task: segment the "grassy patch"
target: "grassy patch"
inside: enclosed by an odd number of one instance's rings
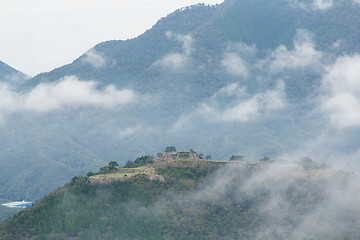
[[[145,169],[148,167],[144,166],[139,166],[141,167],[131,168],[120,168],[122,169],[126,169],[124,170],[129,169],[133,169],[138,170]]]

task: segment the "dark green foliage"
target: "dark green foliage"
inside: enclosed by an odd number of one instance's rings
[[[176,152],[176,147],[174,146],[167,146],[164,151],[166,153]]]
[[[147,164],[152,163],[154,162],[154,158],[155,157],[146,155],[147,156],[144,156],[137,158],[134,162],[130,160],[124,165],[124,168],[134,168],[144,166]]]
[[[2,165],[0,172],[0,191],[3,198],[34,200],[39,199],[68,181],[72,176],[85,174],[115,159],[122,166],[127,159],[135,159],[139,152],[152,153],[168,143],[186,147],[194,146],[200,151],[208,153],[217,159],[222,159],[239,150],[251,160],[266,156],[274,157],[284,152],[291,152],[303,143],[321,134],[323,124],[321,119],[313,118],[318,106],[323,67],[318,70],[299,69],[272,74],[256,67],[260,61],[267,61],[279,46],[284,45],[289,52],[294,50],[294,39],[299,28],[310,31],[316,51],[322,51],[322,65],[331,63],[339,56],[360,52],[360,7],[351,0],[334,1],[334,7],[324,11],[305,9],[292,5],[297,1],[279,0],[226,0],[223,4],[213,7],[201,5],[177,11],[162,19],[152,28],[139,37],[125,41],[107,41],[99,44],[93,49],[105,57],[108,64],[102,69],[93,68],[85,62],[83,55],[70,64],[46,73],[41,74],[26,82],[22,88],[25,92],[40,83],[55,82],[66,76],[76,76],[83,80],[99,81],[99,90],[111,83],[119,89],[132,89],[140,96],[149,96],[157,101],[148,101],[143,105],[128,105],[108,110],[80,108],[73,112],[72,108],[46,114],[20,113],[7,117],[7,123],[0,128],[0,161]],[[213,100],[219,89],[234,83],[247,90],[249,97],[271,90],[279,79],[284,81],[286,107],[278,114],[248,122],[234,122],[212,121],[209,116],[201,117],[198,113],[198,107]],[[168,30],[176,36],[192,35],[193,41],[189,67],[178,71],[160,67],[156,64],[170,54],[183,54],[182,42],[165,36]],[[329,140],[335,148],[325,144],[327,148],[346,154],[357,152],[360,135],[356,129],[343,135],[332,134],[335,140]],[[225,53],[235,54],[248,64],[249,77],[230,75],[221,63]],[[141,130],[131,136],[121,137],[113,133],[135,126],[141,126]],[[242,55],[240,43],[256,46],[257,50],[254,56]],[[189,122],[173,133],[171,128],[184,116],[190,116]],[[233,106],[227,99],[219,104],[219,113]],[[125,167],[135,167],[139,165],[129,161]],[[338,40],[342,41],[338,49],[333,47]]]
[[[154,162],[154,158],[151,156],[145,155],[147,156],[143,156],[138,158],[133,162],[135,163],[137,167],[143,166],[149,163],[153,163]]]
[[[358,207],[351,212],[328,208],[327,203],[329,196],[327,189],[331,183],[334,190],[338,186],[343,189],[354,180],[348,175],[333,175],[330,181],[324,179],[314,180],[299,178],[287,173],[279,175],[275,173],[259,182],[254,180],[272,173],[271,166],[258,168],[233,165],[229,168],[205,167],[182,168],[178,167],[168,167],[160,170],[167,182],[151,181],[142,176],[133,179],[105,184],[90,184],[85,177],[75,177],[62,188],[44,198],[33,206],[17,214],[0,225],[0,239],[67,239],[71,237],[76,240],[104,239],[108,240],[129,239],[253,239],[261,236],[265,239],[289,239],[296,234],[296,230],[308,216],[324,211],[330,220],[338,217],[345,218],[348,225],[347,229],[323,233],[313,228],[298,234],[305,234],[303,239],[322,239],[325,234],[327,239],[357,239],[360,235],[357,225],[359,220],[354,219],[360,212]]]
[[[11,216],[20,211],[20,209],[10,208],[3,206],[0,205],[0,222],[5,219],[10,217]],[[5,203],[11,202],[12,201],[6,200],[1,200],[0,198],[0,204]]]
[[[111,171],[110,167],[108,166],[103,166],[105,167],[101,167],[99,170],[99,173],[102,174],[110,173]]]
[[[124,168],[136,168],[137,165],[132,161],[130,159],[124,166]]]
[[[113,161],[112,161],[108,163],[108,165],[110,169],[111,170],[112,170],[116,169],[119,165],[117,162]]]
[[[270,158],[268,157],[264,157],[259,160],[261,162],[266,162],[270,161]]]
[[[243,161],[244,160],[244,156],[242,155],[232,155],[229,160],[230,161]]]
[[[301,158],[298,163],[301,166],[306,170],[318,169],[319,167],[318,163],[317,163],[310,158],[306,157],[305,158]]]

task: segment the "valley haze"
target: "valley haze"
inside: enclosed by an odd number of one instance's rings
[[[355,0],[226,0],[218,5],[199,4],[179,9],[158,20],[154,26],[137,37],[125,40],[103,39],[70,63],[46,72],[30,77],[9,66],[7,61],[0,64],[0,198],[10,200],[16,199],[38,200],[73,179],[66,189],[88,186],[73,176],[83,176],[114,160],[122,166],[140,156],[155,155],[166,146],[176,146],[182,150],[195,149],[199,152],[209,154],[216,160],[227,160],[233,155],[243,155],[245,163],[257,162],[261,159],[283,160],[296,165],[305,158],[333,166],[334,178],[321,178],[311,182],[288,173],[289,166],[276,165],[253,172],[238,168],[225,168],[211,177],[211,184],[202,183],[200,178],[194,182],[201,184],[182,200],[178,198],[174,203],[195,208],[216,195],[225,196],[244,207],[248,201],[237,195],[235,189],[251,199],[268,196],[266,204],[255,208],[269,217],[257,234],[245,236],[249,239],[287,239],[306,239],[303,229],[310,229],[312,223],[317,222],[316,228],[311,228],[313,236],[335,239],[337,233],[330,231],[336,217],[347,219],[346,212],[352,212],[355,220],[360,209],[355,204],[360,195],[358,175],[360,167],[360,2]],[[165,202],[170,208],[175,201],[160,198],[153,202],[152,209],[145,206],[138,216],[146,213],[150,215]],[[358,236],[356,229],[345,221],[339,232]],[[283,209],[294,212],[295,219],[290,220]],[[304,202],[295,202],[297,192],[304,198]],[[190,179],[182,179],[185,187],[191,184]],[[79,196],[69,195],[71,202]],[[143,186],[153,186],[159,183],[147,183]],[[249,177],[246,182],[240,172]],[[126,203],[136,207],[136,201]],[[332,208],[329,219],[326,210]],[[13,213],[4,213],[3,218]],[[280,224],[272,224],[271,219]]]

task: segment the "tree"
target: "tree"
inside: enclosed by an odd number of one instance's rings
[[[266,162],[270,160],[270,158],[268,157],[264,157],[258,161],[262,162]]]
[[[322,163],[319,167],[320,169],[327,170],[332,168],[332,165],[327,163]]]
[[[133,161],[129,160],[124,166],[124,168],[136,168],[137,167],[135,163]]]
[[[208,160],[212,158],[210,155],[206,155],[205,159],[206,157],[206,160]]]
[[[163,153],[157,153],[157,157],[160,158],[164,157],[163,156]]]
[[[317,169],[319,168],[319,165],[314,161],[310,158],[308,157],[304,157],[299,160],[298,164],[303,167],[304,170],[308,170]]]
[[[176,152],[176,147],[174,146],[167,146],[165,150],[166,153]]]
[[[112,170],[116,169],[119,165],[117,162],[113,161],[112,161],[108,163],[108,165],[110,169],[111,170]]]
[[[105,166],[101,168],[100,169],[100,174],[105,174],[110,172],[111,171],[109,166]]]
[[[244,160],[244,156],[242,155],[232,155],[229,160],[232,161],[243,161]]]
[[[197,152],[191,148],[190,150],[189,150],[191,154],[196,154]]]

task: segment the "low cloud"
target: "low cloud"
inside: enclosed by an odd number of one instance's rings
[[[313,5],[315,9],[324,10],[325,10],[333,6],[334,3],[333,0],[314,0],[314,1]]]
[[[6,84],[8,84],[12,87],[16,87],[15,88],[20,85],[26,80],[30,78],[30,77],[25,75],[21,73],[10,73],[12,74],[8,74],[1,77],[0,82],[2,82]]]
[[[330,8],[334,5],[334,1],[332,0],[315,0],[309,1],[297,0],[293,0],[294,3],[298,6],[306,10],[320,10],[320,11],[329,9]],[[353,0],[356,1],[358,0]]]
[[[331,65],[326,68],[326,73],[323,78],[322,85],[322,89],[324,94],[321,100],[321,108],[325,113],[329,115],[332,124],[339,128],[356,127],[360,127],[360,55],[353,56],[347,56],[341,57],[332,65]]]
[[[185,67],[189,64],[193,50],[193,44],[194,40],[191,35],[182,35],[174,34],[171,32],[166,32],[166,34],[167,38],[171,40],[175,40],[181,43],[182,45],[182,52],[172,53],[155,62],[155,65],[163,67],[172,69],[173,70],[181,69]]]
[[[118,135],[117,136],[123,139],[139,135],[143,136],[150,133],[155,133],[156,131],[156,129],[148,126],[145,126],[141,124],[133,126],[131,126],[126,128],[120,129],[117,131],[114,132]]]
[[[105,67],[107,64],[107,62],[104,55],[94,49],[91,49],[85,53],[82,59],[82,62],[86,63],[95,68],[98,69]]]
[[[311,38],[310,33],[305,30],[298,30],[297,35],[294,41],[294,49],[290,50],[284,46],[280,46],[266,59],[260,61],[260,66],[268,66],[269,70],[271,74],[276,74],[285,70],[301,70],[307,68],[314,68],[319,67],[323,54],[315,49],[315,46]]]
[[[223,59],[222,59],[221,63],[226,69],[229,73],[235,75],[244,77],[248,77],[249,73],[247,68],[246,65],[245,61],[235,54],[231,53],[226,53]]]
[[[264,92],[260,92],[254,95],[250,95],[245,87],[241,87],[236,83],[228,85],[221,89],[206,101],[202,102],[196,110],[189,114],[182,115],[176,123],[172,127],[171,131],[176,131],[180,129],[191,121],[200,117],[201,117],[211,122],[243,122],[256,121],[267,117],[273,113],[282,109],[286,106],[286,101],[285,86],[284,82],[279,81],[275,88]]]
[[[259,118],[263,117],[270,112],[279,110],[285,107],[285,87],[284,83],[280,81],[275,89],[259,93],[249,98],[243,99],[240,98],[238,102],[233,106],[226,108],[222,110],[208,104],[203,104],[200,110],[201,113],[211,119],[228,122],[236,121],[245,122]],[[240,88],[240,96],[245,90]]]
[[[81,81],[77,78],[73,76],[69,76],[64,78],[57,82],[53,83],[44,83],[37,86],[29,92],[25,93],[20,93],[12,91],[8,85],[4,84],[0,85],[0,96],[2,100],[0,103],[0,112],[5,113],[27,111],[43,113],[57,110],[65,108],[72,108],[92,106],[97,107],[110,108],[131,103],[135,101],[137,97],[136,93],[130,89],[118,90],[114,85],[110,85],[98,90],[96,81]]]
[[[225,68],[228,73],[233,75],[242,77],[247,78],[250,72],[249,68],[256,57],[257,49],[255,45],[248,45],[244,43],[241,42],[237,43],[232,43],[228,45],[226,50],[221,61],[221,65]]]

